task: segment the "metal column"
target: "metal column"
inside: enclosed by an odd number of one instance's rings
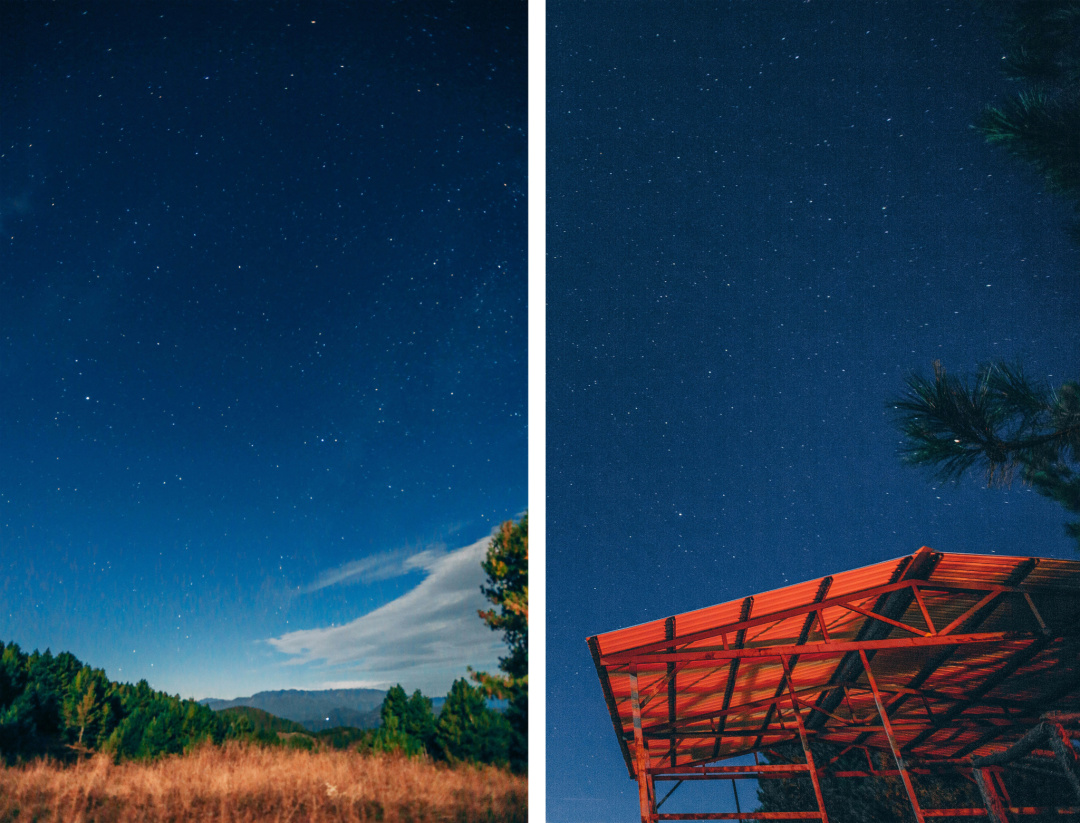
[[[792,681],[790,668],[786,657],[781,657],[781,661],[793,712],[795,716],[798,731],[808,766],[822,823],[828,823],[828,818],[816,767],[803,723]]]
[[[639,804],[642,823],[655,823],[657,816],[655,805],[656,801],[652,776],[649,772],[649,755],[644,739],[642,727],[637,670],[635,666],[630,669],[631,695],[631,703],[636,754],[635,758],[637,778],[639,789]]]
[[[893,733],[892,726],[882,700],[876,683],[871,671],[868,658],[865,651],[860,649],[859,654],[870,685],[874,700],[902,780],[909,797],[916,820],[920,823],[925,823],[925,819],[917,798],[898,743]]]

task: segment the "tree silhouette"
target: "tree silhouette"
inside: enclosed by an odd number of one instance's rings
[[[1031,165],[1042,177],[1048,190],[1066,198],[1080,216],[1080,3],[1075,0],[1000,0],[986,5],[992,22],[998,30],[1006,52],[1003,64],[1007,76],[1021,87],[1000,105],[986,107],[976,127],[989,142],[1000,146]],[[1074,217],[1069,232],[1080,242],[1080,217]]]
[[[973,379],[950,376],[937,360],[932,380],[914,374],[907,379],[908,393],[890,404],[899,412],[898,425],[906,440],[901,453],[906,463],[934,468],[941,479],[954,481],[970,470],[982,469],[989,484],[1008,485],[1018,474],[1022,481],[1063,506],[1069,513],[1080,514],[1080,383],[1070,380],[1055,390],[1026,377],[1020,368],[998,362],[980,367]],[[1080,522],[1066,523],[1066,533],[1080,544]]]

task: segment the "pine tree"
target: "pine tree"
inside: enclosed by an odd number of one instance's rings
[[[10,643],[5,646],[0,641],[0,713],[9,706],[22,691],[25,685],[26,676],[25,665],[25,657],[16,643]]]
[[[488,585],[480,587],[486,598],[498,608],[479,612],[481,618],[494,630],[503,630],[510,651],[507,657],[500,658],[500,669],[511,678],[528,677],[528,514],[519,523],[505,522],[493,540],[482,566],[488,577]]]
[[[152,759],[165,754],[177,754],[183,751],[184,745],[182,719],[176,705],[163,703],[156,710],[144,730],[137,757],[144,759]]]
[[[402,685],[398,684],[388,690],[380,710],[381,724],[373,739],[372,746],[377,751],[400,751],[410,755],[419,754],[427,750],[427,745],[420,730],[421,723],[419,707],[413,705],[413,700],[407,697]],[[413,697],[425,700],[418,690]],[[431,714],[430,701],[427,701],[428,714]],[[418,721],[415,725],[412,721],[414,715]]]
[[[439,714],[436,729],[436,740],[443,757],[451,763],[467,761],[504,765],[508,765],[511,731],[508,721],[503,715],[488,708],[483,692],[463,678],[455,681]]]
[[[423,749],[434,756],[437,752],[437,747],[435,742],[436,722],[432,707],[432,701],[423,695],[419,690],[415,690],[408,700],[404,715],[404,730],[407,734],[418,742]]]
[[[1008,485],[1017,475],[1039,493],[1060,503],[1069,513],[1080,515],[1080,383],[1068,380],[1057,391],[1026,377],[1020,368],[997,363],[981,367],[972,380],[949,375],[939,362],[935,362],[933,380],[914,375],[907,379],[908,394],[890,404],[899,412],[899,426],[906,440],[901,453],[906,463],[934,468],[941,479],[954,480],[974,469],[982,469],[989,484]],[[1080,551],[1080,522],[1070,522],[1064,529],[1075,540]]]
[[[121,757],[155,757],[166,752],[178,752],[206,738],[220,742],[226,735],[226,721],[207,707],[152,690],[144,679],[134,686],[110,681],[103,670],[89,667],[67,652],[53,656],[49,650],[24,655],[16,644],[0,644],[0,754],[9,763],[21,757],[46,754],[60,759],[97,750]]]
[[[506,698],[509,702],[506,717],[512,730],[509,754],[511,768],[518,772],[525,772],[528,760],[528,517],[527,512],[519,523],[504,522],[492,542],[482,566],[488,577],[487,585],[481,587],[484,595],[497,608],[479,612],[480,617],[494,630],[503,631],[510,654],[500,659],[501,676],[480,672],[472,675],[489,696]]]
[[[1080,215],[1080,0],[1009,0],[986,4],[992,19],[999,31],[1006,53],[1003,63],[1007,76],[1021,87],[1000,105],[986,107],[976,127],[991,144],[998,145],[1028,163],[1041,175],[1048,190],[1063,195]],[[1080,219],[1074,217],[1070,232],[1080,241]]]
[[[74,678],[69,684],[63,699],[63,714],[68,737],[78,749],[85,750],[89,744],[94,743],[101,732],[112,730],[103,728],[103,723],[111,718],[112,714],[106,701],[110,684],[104,672],[84,665],[78,671]]]
[[[380,716],[382,724],[386,724],[391,717],[397,718],[399,725],[404,718],[406,711],[408,700],[406,693],[400,684],[397,684],[388,690],[380,709]]]

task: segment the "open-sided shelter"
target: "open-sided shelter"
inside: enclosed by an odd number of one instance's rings
[[[911,555],[588,638],[610,715],[630,776],[638,780],[642,822],[670,819],[828,819],[818,780],[827,764],[815,763],[807,741],[814,737],[843,746],[891,752],[917,818],[981,815],[1000,820],[1037,809],[1013,807],[1001,795],[1000,763],[1033,751],[1053,756],[1078,795],[1076,805],[1060,812],[1080,814],[1080,781],[1068,727],[1080,719],[1080,562],[1045,558],[943,553],[925,547]],[[655,781],[785,777],[809,777],[818,803],[818,812],[662,814],[658,810]],[[986,809],[920,809],[911,780],[911,769],[958,769],[978,783]],[[796,740],[801,741],[807,763],[790,765],[715,765],[722,761]],[[843,776],[869,776],[870,770]]]

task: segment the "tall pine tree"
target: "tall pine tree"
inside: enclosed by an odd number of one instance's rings
[[[1080,242],[1080,0],[998,0],[985,4],[1006,51],[1002,65],[1016,88],[1000,105],[986,107],[976,127],[990,143],[1000,146],[1027,163],[1041,176],[1047,189],[1064,197],[1074,210],[1069,232]]]
[[[525,772],[528,761],[528,517],[527,512],[518,523],[504,522],[493,540],[483,564],[487,577],[487,585],[481,587],[483,594],[496,608],[479,612],[480,617],[494,630],[502,631],[509,650],[508,656],[499,659],[503,674],[475,673],[474,677],[488,694],[509,700],[506,716],[512,730],[509,755],[511,768],[518,772]]]

